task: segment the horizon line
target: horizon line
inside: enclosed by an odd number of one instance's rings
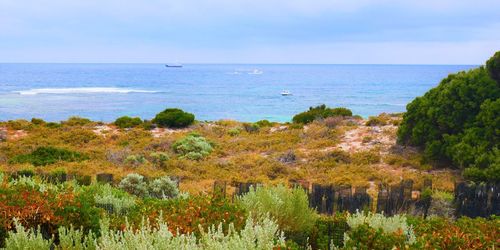
[[[458,64],[454,63],[448,64],[419,63],[266,63],[244,62],[233,62],[235,63],[227,62],[186,62],[181,65],[382,65],[380,66],[386,65],[388,66],[393,65],[422,66],[424,65],[429,66],[480,66],[485,64]],[[0,64],[159,64],[163,65],[168,64],[168,62],[164,63],[154,62],[0,62]]]

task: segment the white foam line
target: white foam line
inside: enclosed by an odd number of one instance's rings
[[[105,93],[120,93],[124,94],[131,93],[157,93],[157,91],[153,91],[136,89],[119,88],[111,87],[85,87],[83,88],[49,88],[31,89],[27,90],[15,91],[13,92],[23,95],[51,94],[84,94]]]

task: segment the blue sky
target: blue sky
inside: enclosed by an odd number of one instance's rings
[[[143,62],[160,63],[177,61],[187,63],[318,63],[443,64],[481,64],[496,51],[500,49],[500,0],[494,0],[277,0],[144,0],[140,1],[112,0],[0,0],[0,62]]]

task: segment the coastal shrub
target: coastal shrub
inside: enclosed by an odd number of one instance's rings
[[[86,155],[76,152],[65,149],[58,148],[50,146],[40,147],[28,154],[18,155],[10,159],[9,163],[30,163],[36,166],[42,166],[56,163],[61,161],[70,162],[77,162],[82,161],[88,159]]]
[[[131,225],[139,226],[144,219],[149,219],[152,223],[156,223],[161,217],[171,228],[172,233],[178,232],[182,234],[193,233],[197,235],[201,234],[200,229],[206,230],[213,225],[218,225],[220,222],[225,232],[228,230],[229,224],[233,224],[234,228],[238,230],[242,229],[245,223],[246,215],[242,207],[220,196],[196,195],[197,196],[181,197],[170,199],[144,199],[133,209],[127,214],[128,220]],[[118,227],[124,223],[124,219],[118,223]]]
[[[63,125],[70,126],[82,126],[87,125],[93,122],[89,119],[76,116],[73,116],[68,119],[69,120],[63,121],[61,121],[62,126]]]
[[[170,198],[174,198],[178,196],[179,194],[179,190],[177,186],[177,183],[169,177],[167,176],[163,176],[165,177],[158,178],[150,182],[148,186],[149,192],[149,196],[160,199]]]
[[[125,128],[131,128],[136,127],[142,124],[143,123],[141,119],[139,117],[135,117],[124,116],[117,118],[114,123],[114,124],[120,128],[124,129]]]
[[[5,241],[5,245],[6,249],[13,250],[21,250],[28,249],[33,250],[38,249],[45,250],[51,249],[51,245],[53,244],[53,239],[45,240],[38,225],[37,230],[33,229],[35,228],[30,228],[26,229],[17,219],[14,222],[15,227],[16,231],[9,231],[7,238]]]
[[[104,185],[98,185],[98,189],[95,191],[97,192],[94,196],[95,202],[98,206],[106,209],[108,213],[123,214],[130,209],[135,206],[136,203],[134,198],[127,193],[123,191],[113,188],[108,184]]]
[[[335,246],[343,246],[344,233],[346,233],[349,227],[346,222],[347,214],[343,213],[343,214],[338,213],[332,216],[321,216],[317,219],[316,223],[308,236],[308,240],[310,245],[313,249],[331,249]]]
[[[155,126],[152,121],[148,120],[144,120],[142,124],[143,125],[141,125],[144,130],[149,130],[147,131],[154,129],[155,127]]]
[[[334,117],[328,117],[324,119],[325,126],[331,129],[332,129],[338,126],[342,123],[343,119],[342,117],[336,116]]]
[[[166,164],[164,163],[170,159],[170,158],[168,154],[164,152],[151,152],[149,156],[151,160],[153,163],[154,164],[159,166],[162,167]]]
[[[184,110],[173,108],[169,108],[157,114],[155,118],[153,119],[153,123],[155,123],[161,127],[180,128],[186,127],[192,124],[194,121],[195,116],[193,114],[182,111]]]
[[[346,221],[350,229],[346,233],[344,237],[344,247],[347,249],[357,248],[355,249],[381,249],[404,248],[405,245],[413,245],[416,241],[416,237],[412,226],[408,224],[405,215],[397,215],[390,217],[386,217],[382,214],[375,214],[370,212],[364,213],[358,211],[358,212],[348,216]]]
[[[368,120],[365,124],[367,126],[383,126],[387,125],[387,120],[382,118],[383,117],[375,116],[370,116]]]
[[[236,136],[240,134],[241,133],[241,129],[239,128],[232,128],[228,130],[228,134],[231,136]]]
[[[182,158],[186,158],[192,160],[199,160],[209,155],[213,150],[213,146],[208,140],[201,136],[197,134],[191,134],[175,142],[172,146],[175,152],[179,154]]]
[[[496,181],[500,180],[500,153],[499,149],[500,137],[498,127],[500,127],[500,83],[491,78],[488,72],[483,66],[469,71],[452,74],[442,80],[440,84],[429,91],[422,97],[418,97],[407,105],[407,110],[398,131],[398,142],[423,148],[425,159],[444,164],[449,163],[462,169],[467,169],[464,174],[468,179]]]
[[[139,197],[146,197],[148,194],[148,187],[146,181],[144,180],[144,176],[140,175],[141,174],[131,173],[133,174],[128,174],[126,177],[121,180],[119,184],[119,188],[131,194],[135,195]]]
[[[12,130],[29,130],[32,128],[32,124],[29,121],[21,119],[17,119],[19,120],[10,120],[6,123],[6,127]]]
[[[352,111],[346,108],[341,107],[337,108],[329,108],[324,105],[324,104],[316,107],[310,107],[308,111],[303,112],[296,115],[292,119],[294,123],[298,123],[305,124],[309,123],[317,119],[323,119],[328,117],[343,116],[352,116]]]
[[[37,125],[43,125],[47,123],[42,119],[36,118],[32,118],[31,121],[32,124]]]
[[[137,166],[143,164],[147,162],[146,158],[142,155],[130,155],[125,158],[125,163],[130,164],[134,166]]]
[[[250,133],[254,133],[259,131],[260,127],[257,123],[243,123],[243,128],[246,132]]]
[[[254,123],[260,127],[269,127],[273,126],[273,123],[267,120],[260,120]]]
[[[99,209],[93,207],[94,203],[92,194],[85,192],[74,192],[70,186],[65,184],[60,184],[56,185],[48,183],[43,183],[30,178],[24,177],[11,182],[6,186],[0,186],[0,220],[0,228],[4,228],[9,230],[14,228],[14,218],[17,218],[22,225],[27,228],[35,228],[43,225],[43,232],[48,235],[55,234],[57,227],[71,225],[82,227],[86,230],[98,230]]]
[[[361,151],[353,153],[351,157],[351,162],[355,164],[362,165],[366,165],[379,163],[381,159],[380,152],[373,150],[369,150],[371,151]]]
[[[417,243],[413,246],[417,249],[494,249],[498,247],[498,228],[500,228],[500,220],[498,217],[488,218],[475,218],[461,217],[455,221],[449,218],[437,217],[433,217],[425,219],[414,217],[416,218],[409,218],[409,223],[411,223],[417,236]]]
[[[317,216],[314,210],[309,207],[308,197],[306,192],[301,188],[290,189],[282,185],[267,187],[257,187],[256,189],[252,189],[246,194],[239,198],[239,203],[248,211],[253,215],[259,217],[265,216],[269,214],[278,224],[283,231],[288,232],[298,232],[309,231],[315,223]]]
[[[61,124],[59,123],[53,122],[49,122],[44,125],[48,128],[60,128],[61,126]]]
[[[145,221],[139,228],[135,228],[128,224],[121,230],[110,229],[108,221],[101,222],[101,234],[98,238],[91,232],[87,234],[81,230],[69,229],[66,227],[59,229],[60,241],[58,245],[55,245],[55,249],[191,249],[195,250],[208,249],[237,249],[260,250],[273,250],[284,246],[284,238],[278,229],[278,225],[268,218],[267,218],[259,222],[255,222],[250,219],[246,220],[245,226],[241,231],[237,231],[234,226],[230,226],[228,232],[224,232],[221,226],[212,225],[209,229],[198,236],[191,234],[179,234],[173,233],[171,225],[160,219],[157,226],[151,225],[150,221]],[[48,250],[53,248],[53,239],[45,240],[39,232],[39,230],[26,230],[21,224],[16,224],[16,232],[9,233],[7,249],[33,249]]]

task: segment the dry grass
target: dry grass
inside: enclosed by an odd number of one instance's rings
[[[0,170],[10,172],[33,167],[28,165],[16,165],[7,163],[9,159],[19,154],[29,153],[37,147],[49,145],[82,152],[90,157],[88,161],[68,163],[64,162],[36,168],[37,172],[49,173],[56,170],[64,169],[69,173],[93,176],[98,173],[111,173],[118,179],[130,173],[136,172],[148,176],[172,175],[182,177],[181,189],[192,192],[210,192],[214,180],[224,180],[229,183],[237,181],[255,181],[265,183],[286,183],[291,179],[298,179],[313,182],[369,186],[379,182],[398,183],[404,178],[413,179],[418,187],[426,177],[433,179],[435,188],[452,191],[454,183],[460,175],[450,170],[432,171],[432,167],[421,163],[421,155],[413,149],[394,150],[396,127],[400,117],[383,114],[384,126],[366,126],[364,120],[355,119],[340,121],[316,121],[304,127],[284,124],[276,124],[272,127],[264,127],[255,132],[247,132],[243,129],[237,134],[231,134],[231,130],[244,127],[242,123],[227,120],[210,123],[199,123],[183,130],[153,131],[146,131],[140,128],[128,130],[120,130],[111,125],[93,123],[73,126],[66,125],[56,128],[49,128],[43,125],[35,125],[25,121],[5,123],[0,123],[0,128],[5,128],[9,135],[6,142],[0,142]],[[207,157],[199,161],[181,159],[172,151],[172,143],[192,132],[196,132],[214,143],[214,151]],[[147,159],[152,152],[165,152],[171,157],[164,165],[160,166],[148,161],[143,164],[133,165],[123,162],[128,155],[142,155]],[[288,163],[279,162],[279,157],[291,151],[296,155],[295,161]],[[10,136],[19,133],[19,129],[23,131],[23,136]]]

